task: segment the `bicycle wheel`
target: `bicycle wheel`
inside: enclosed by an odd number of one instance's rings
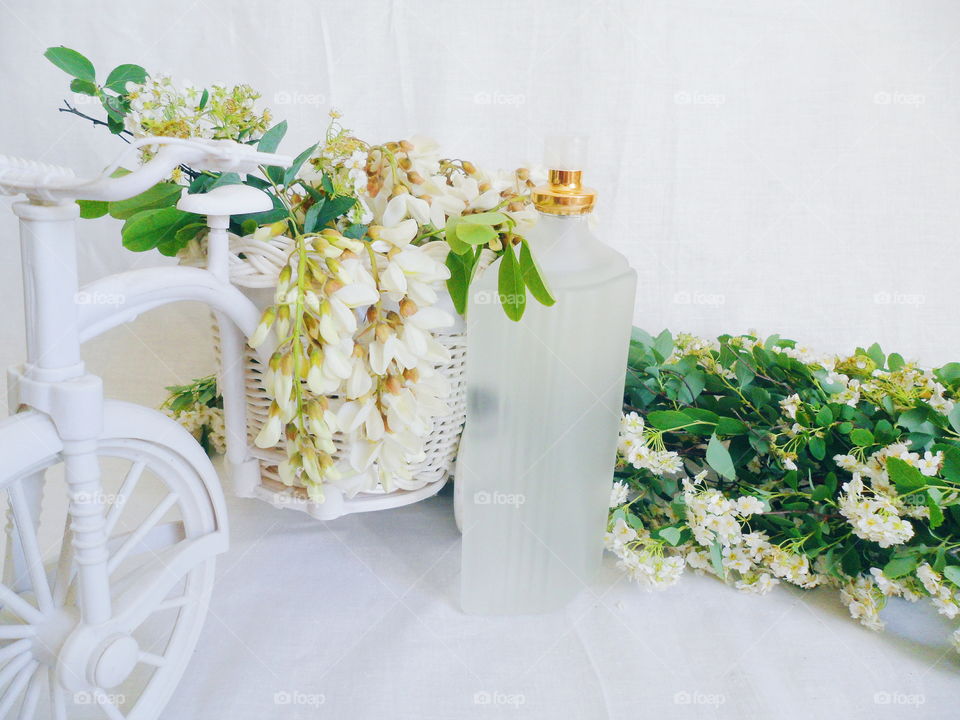
[[[158,716],[187,666],[206,616],[214,573],[214,555],[225,547],[218,532],[218,498],[210,496],[209,467],[198,467],[195,454],[189,460],[165,442],[170,437],[183,442],[183,430],[160,415],[132,437],[103,436],[96,452],[100,464],[107,526],[112,619],[102,627],[82,624],[78,597],[79,572],[74,558],[62,454],[38,443],[37,458],[16,463],[19,468],[2,481],[0,507],[6,506],[7,527],[2,584],[0,588],[0,717],[69,719],[150,720]],[[36,415],[27,420],[49,435],[46,418]],[[163,445],[144,437],[164,438]]]

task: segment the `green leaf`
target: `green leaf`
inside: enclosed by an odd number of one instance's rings
[[[519,321],[524,313],[526,300],[526,290],[515,253],[512,247],[508,245],[502,256],[498,276],[498,285],[499,299],[505,313],[511,320]],[[465,225],[459,225],[458,230],[458,235],[465,240],[460,230]],[[471,226],[467,226],[481,228],[492,231],[489,227],[477,225]]]
[[[877,367],[884,368],[886,359],[884,354],[879,344],[875,343],[866,350],[866,354],[873,360]]]
[[[895,372],[901,369],[906,364],[904,359],[899,353],[891,353],[887,358],[888,370]]]
[[[816,414],[816,421],[819,427],[828,427],[834,420],[833,414],[828,405],[824,405]]]
[[[673,431],[685,428],[691,425],[695,422],[693,418],[680,411],[665,410],[663,411],[654,411],[646,414],[645,418],[647,423],[658,430],[669,431]]]
[[[209,99],[209,92],[207,89],[203,89],[200,100],[198,104],[198,109],[203,110],[206,106]]]
[[[895,556],[883,567],[883,574],[890,579],[897,579],[905,576],[913,572],[917,567],[919,563],[917,555],[906,555],[904,556]]]
[[[532,253],[526,240],[522,238],[519,257],[520,269],[526,286],[537,301],[548,307],[554,305],[556,301],[547,286],[539,266]]]
[[[509,217],[502,213],[493,211],[465,215],[460,219],[464,222],[490,226],[498,225],[508,221]]]
[[[447,220],[444,233],[445,238],[450,247],[452,252],[458,255],[466,253],[471,247],[457,237],[457,227],[460,218],[452,217]]]
[[[720,541],[715,541],[710,548],[710,557],[712,566],[714,570],[719,577],[725,577],[725,571],[722,564],[722,547]]]
[[[353,223],[343,231],[343,235],[348,238],[358,240],[363,238],[366,234],[368,229],[368,225],[360,223]]]
[[[735,374],[742,388],[744,388],[751,384],[755,378],[755,374],[747,364],[742,360],[738,360],[734,368]]]
[[[895,485],[898,493],[905,494],[926,486],[927,482],[923,475],[915,468],[899,458],[888,457],[886,463],[888,474],[890,479]]]
[[[283,179],[283,185],[288,186],[293,182],[305,161],[311,156],[318,146],[319,142],[309,147],[296,156],[289,168],[286,169]]]
[[[357,202],[356,198],[349,196],[334,196],[327,199],[318,215],[316,219],[318,229],[322,229],[330,222],[340,217],[349,211]]]
[[[934,372],[937,378],[948,384],[953,384],[960,380],[960,362],[950,362]]]
[[[145,210],[173,206],[179,199],[184,188],[178,184],[167,182],[161,182],[140,194],[128,199],[109,203],[109,212],[112,217],[119,219],[127,219],[140,212]]]
[[[832,494],[830,487],[823,485],[815,487],[811,493],[811,499],[816,502],[822,502],[830,498]]]
[[[676,527],[672,526],[660,528],[657,534],[664,540],[672,546],[678,545],[681,539],[682,531]]]
[[[80,217],[86,219],[92,219],[101,217],[107,214],[109,204],[105,201],[98,201],[78,200],[77,203],[80,208]]]
[[[95,70],[91,61],[77,51],[61,46],[48,48],[43,55],[55,65],[73,77],[95,83]]]
[[[450,271],[450,276],[445,282],[455,308],[460,315],[464,315],[466,311],[468,295],[469,277],[469,271],[466,266],[467,258],[450,251],[447,255],[445,264]]]
[[[305,233],[313,233],[320,229],[320,227],[317,222],[319,216],[325,204],[325,201],[319,201],[310,206],[305,215],[303,223],[303,229]]]
[[[266,131],[259,141],[257,147],[259,151],[271,153],[275,152],[286,133],[288,125],[286,119]]]
[[[960,587],[960,566],[956,565],[948,565],[943,568],[942,575],[957,587]]]
[[[467,222],[461,222],[456,225],[456,234],[458,239],[469,245],[476,246],[485,245],[498,236],[498,234],[491,226],[475,224]]]
[[[122,64],[113,69],[108,76],[104,86],[106,88],[114,91],[122,95],[126,95],[126,86],[129,81],[138,85],[144,83],[147,77],[147,72],[143,67],[133,64]]]
[[[865,447],[873,444],[874,440],[873,434],[870,431],[863,428],[857,428],[852,430],[849,437],[854,444],[859,447]]]
[[[719,417],[716,431],[718,435],[728,436],[737,435],[743,435],[748,434],[749,430],[746,424],[736,418],[724,417]]]
[[[926,490],[926,504],[930,513],[929,519],[931,528],[935,529],[941,525],[945,519],[941,505],[943,499],[941,491],[936,488],[931,487]]]
[[[956,405],[950,412],[947,417],[949,423],[952,428],[956,432],[960,433],[960,405]]]
[[[70,88],[72,92],[91,96],[97,96],[98,89],[95,83],[77,78],[74,78],[70,83]]]
[[[674,345],[672,336],[669,330],[665,329],[655,338],[653,349],[661,362],[665,360],[672,354]]]
[[[145,210],[127,219],[121,231],[124,247],[135,252],[141,252],[153,249],[165,241],[172,240],[181,228],[191,223],[201,221],[200,216],[194,214],[181,211],[174,207],[160,208]]]
[[[100,93],[101,104],[108,115],[109,120],[122,125],[125,114],[125,111],[117,97],[107,95]]]
[[[826,445],[823,439],[817,436],[813,436],[809,439],[808,448],[813,457],[818,460],[823,460],[826,454]]]
[[[706,455],[707,463],[720,475],[733,481],[736,477],[735,470],[733,462],[728,450],[718,438],[716,435],[712,435],[708,444]]]
[[[960,482],[960,448],[948,445],[938,445],[935,449],[943,452],[944,459],[941,471],[941,475],[945,478],[954,482]]]

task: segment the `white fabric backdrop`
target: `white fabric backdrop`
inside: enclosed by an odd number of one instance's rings
[[[955,330],[955,248],[960,217],[960,135],[956,130],[960,112],[960,5],[950,0],[735,0],[476,2],[228,2],[221,0],[161,3],[4,0],[0,5],[0,61],[4,112],[0,113],[0,150],[95,169],[117,150],[116,138],[54,110],[66,87],[66,77],[41,57],[44,47],[62,43],[88,53],[104,71],[121,62],[135,62],[200,83],[249,81],[291,126],[287,149],[299,150],[321,133],[331,104],[344,111],[346,125],[371,140],[423,133],[437,137],[451,154],[506,168],[539,159],[545,132],[581,131],[591,135],[590,182],[601,191],[600,233],[627,254],[642,276],[635,321],[652,332],[667,327],[705,333],[748,330],[778,332],[824,350],[843,350],[874,341],[929,363],[960,359],[960,335]],[[153,260],[120,252],[116,223],[105,219],[84,227],[83,264],[87,274]],[[19,306],[15,242],[0,244],[1,301],[12,311]],[[23,332],[13,318],[4,323],[0,339],[15,357]],[[14,226],[5,213],[0,222],[4,237]]]
[[[960,6],[950,2],[679,0],[641,3],[539,2],[198,2],[143,3],[0,0],[0,151],[95,169],[117,150],[116,139],[54,111],[66,78],[40,57],[44,47],[62,43],[89,53],[103,69],[129,61],[204,83],[249,81],[291,122],[290,150],[306,146],[322,129],[331,103],[344,110],[347,125],[373,140],[432,133],[455,155],[506,167],[537,160],[545,132],[584,131],[592,135],[591,183],[601,190],[600,230],[641,272],[637,324],[712,333],[757,328],[837,351],[874,340],[930,363],[960,358],[960,339],[953,331],[955,229],[958,225]],[[214,605],[196,656],[165,717],[624,718],[647,714],[669,717],[900,717],[920,703],[919,717],[954,717],[958,661],[945,640],[953,625],[926,609],[893,602],[886,636],[876,636],[850,622],[831,590],[805,594],[778,587],[767,599],[750,598],[695,576],[664,594],[645,595],[608,571],[563,614],[501,621],[465,617],[456,610],[458,549],[447,495],[404,510],[324,525],[248,501],[231,501],[233,548],[221,561]],[[152,405],[160,400],[160,387],[210,371],[207,316],[197,307],[169,308],[98,340],[85,353],[92,371],[105,374],[109,394]],[[12,216],[0,212],[0,366],[22,359],[18,258]],[[81,262],[85,277],[157,260],[120,251],[117,222],[84,223]]]

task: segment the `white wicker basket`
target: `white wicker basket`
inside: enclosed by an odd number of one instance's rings
[[[454,311],[449,296],[444,293],[438,305],[446,307],[456,318],[456,324],[445,331],[433,333],[436,340],[449,349],[450,361],[436,368],[449,382],[452,391],[446,401],[452,410],[447,416],[435,419],[433,428],[424,446],[426,458],[415,466],[411,480],[395,478],[389,491],[382,487],[347,497],[330,487],[322,504],[310,501],[303,486],[286,486],[280,479],[276,465],[286,457],[283,446],[265,451],[252,444],[266,418],[270,400],[262,380],[263,367],[248,348],[244,358],[244,366],[249,454],[259,460],[260,472],[259,485],[244,493],[268,502],[277,507],[301,510],[319,519],[330,519],[346,514],[392,508],[412,503],[433,495],[440,490],[451,475],[465,418],[465,382],[466,340],[464,324]],[[288,239],[280,237],[264,242],[233,236],[231,240],[231,282],[242,290],[259,307],[264,308],[272,302],[277,274],[290,252]],[[350,452],[345,440],[336,434],[337,459]],[[219,336],[214,323],[216,350],[219,358]]]

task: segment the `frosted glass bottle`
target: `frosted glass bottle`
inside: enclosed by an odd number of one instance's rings
[[[612,480],[637,277],[624,257],[595,238],[587,226],[587,214],[593,203],[593,191],[580,187],[579,172],[551,171],[552,185],[534,192],[542,216],[527,238],[557,303],[547,308],[530,298],[520,322],[509,321],[497,299],[497,263],[474,284],[468,309],[467,418],[455,475],[462,496],[462,606],[466,612],[478,614],[516,614],[545,612],[562,607],[591,581],[600,564]]]

